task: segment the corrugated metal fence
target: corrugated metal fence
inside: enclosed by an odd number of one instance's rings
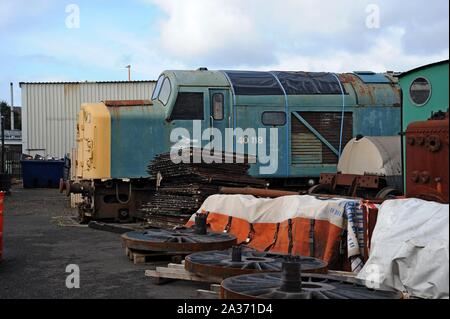
[[[130,82],[90,82],[60,83],[20,83],[22,94],[22,130],[23,152],[32,155],[38,154],[44,156],[62,157],[70,152],[75,147],[76,123],[79,110],[82,103],[99,102],[103,100],[125,100],[150,99],[156,81],[132,81]]]

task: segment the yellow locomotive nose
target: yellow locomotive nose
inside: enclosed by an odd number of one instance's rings
[[[80,179],[107,179],[111,178],[111,115],[106,105],[103,103],[91,103],[83,104],[79,113],[77,127],[77,157],[75,162],[76,172],[76,177]]]

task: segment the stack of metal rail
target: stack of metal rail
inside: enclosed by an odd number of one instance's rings
[[[246,156],[225,153],[213,154],[197,149],[188,149],[182,162],[178,163],[172,159],[170,153],[164,153],[156,156],[148,167],[149,175],[158,182],[158,190],[141,209],[141,213],[150,225],[164,228],[182,225],[188,220],[190,216],[198,210],[205,199],[210,195],[219,193],[219,188],[223,186],[238,187],[249,187],[262,188],[266,186],[266,181],[249,176],[248,171],[252,159]]]

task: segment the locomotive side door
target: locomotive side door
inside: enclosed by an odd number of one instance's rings
[[[221,131],[222,137],[222,146],[224,150],[225,129],[231,127],[232,127],[232,120],[230,106],[230,101],[229,90],[225,89],[209,89],[209,111],[210,109],[209,118],[209,124],[210,128],[215,128]]]

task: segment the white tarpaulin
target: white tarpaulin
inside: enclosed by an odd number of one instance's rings
[[[449,298],[449,205],[415,199],[387,200],[381,205],[376,226],[372,238],[372,245],[369,259],[364,267],[358,275],[358,278],[367,280],[369,282],[377,282],[407,293],[413,296],[423,298]]]

